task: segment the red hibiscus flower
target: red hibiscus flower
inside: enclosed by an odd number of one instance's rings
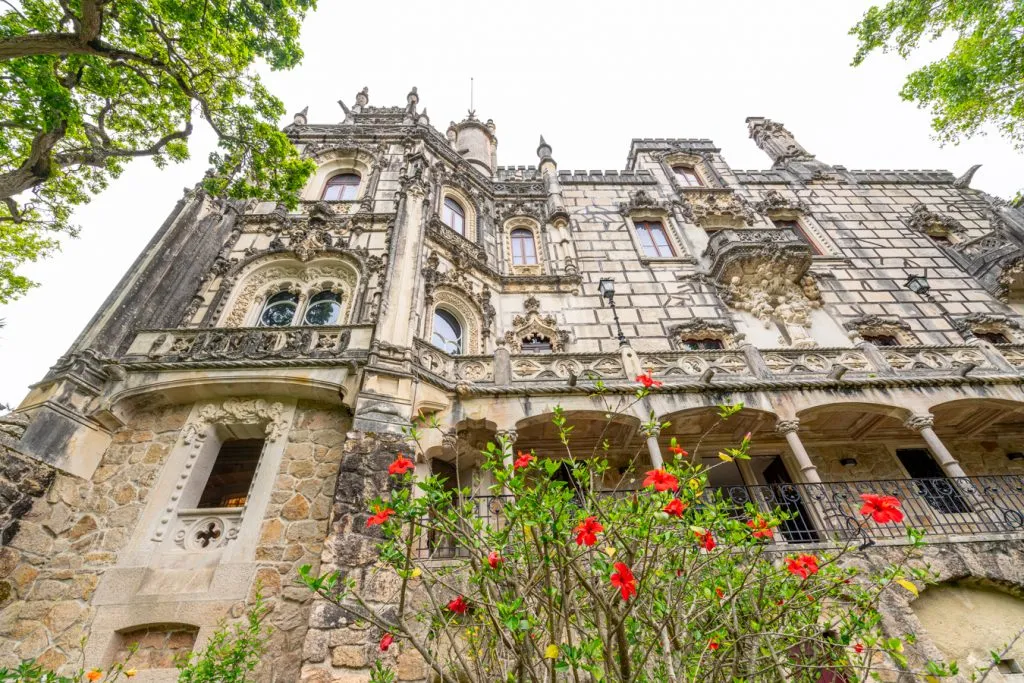
[[[381,639],[380,644],[380,649],[382,652],[386,652],[392,644],[394,640],[394,636],[389,633],[385,633]]]
[[[896,497],[884,495],[869,494],[865,493],[860,496],[864,502],[861,512],[862,515],[868,515],[872,516],[875,522],[882,524],[889,522],[899,523],[903,520],[904,516],[900,508],[901,503]]]
[[[721,599],[724,597],[724,590],[719,587],[715,587],[715,592],[718,598]]]
[[[399,453],[396,459],[389,465],[388,470],[389,475],[402,475],[409,471],[414,469],[415,465],[413,461],[407,458],[401,453]]]
[[[517,470],[527,467],[535,458],[533,455],[519,451],[517,454],[517,458],[513,464],[513,468]]]
[[[812,555],[803,554],[793,558],[788,558],[787,563],[787,568],[789,572],[796,576],[806,579],[819,571],[818,562],[817,558]]]
[[[488,563],[491,569],[497,569],[500,564],[504,561],[503,559],[497,551],[491,551],[488,555]]]
[[[596,534],[603,531],[604,527],[598,522],[596,516],[589,516],[573,530],[577,534],[576,543],[579,545],[593,546],[596,542]]]
[[[853,647],[854,651],[858,654],[862,653],[864,650],[864,646],[860,643],[856,643]]]
[[[391,508],[375,506],[374,509],[375,514],[370,517],[367,521],[366,526],[368,527],[384,524],[395,511]]]
[[[657,492],[662,492],[668,490],[678,490],[679,486],[678,478],[663,469],[656,469],[647,472],[646,477],[642,484],[644,487],[653,486]]]
[[[746,525],[753,530],[752,536],[755,538],[773,539],[773,532],[771,528],[763,518],[757,517],[756,519],[747,521]]]
[[[636,594],[636,583],[635,578],[630,569],[625,563],[619,562],[614,563],[615,572],[611,574],[610,581],[613,586],[619,589],[623,600],[627,601],[631,596]]]
[[[663,382],[653,379],[650,369],[648,372],[636,377],[636,381],[642,384],[645,388],[649,389],[653,387],[659,387],[663,385]]]
[[[667,449],[676,456],[686,457],[689,455],[687,451],[680,446],[676,445],[672,445]]]
[[[663,509],[664,512],[672,516],[682,517],[687,505],[677,498],[673,498]]]
[[[459,595],[447,604],[448,609],[453,612],[462,615],[468,610],[468,604],[462,595]]]
[[[716,547],[716,543],[711,532],[706,530],[704,533],[695,532],[698,542],[706,551],[710,552]]]
[[[713,650],[717,650],[720,648],[720,644],[717,640],[711,639],[713,640],[710,640],[708,645],[708,649]]]

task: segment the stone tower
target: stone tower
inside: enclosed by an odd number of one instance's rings
[[[709,449],[752,431],[755,456],[711,483],[754,501],[784,494],[802,517],[781,542],[827,544],[836,538],[832,519],[865,486],[903,496],[910,521],[936,535],[930,554],[948,586],[893,618],[917,620],[920,653],[986,654],[1021,611],[1010,594],[963,609],[965,578],[1010,591],[1023,588],[1024,477],[1024,214],[943,171],[856,171],[817,160],[781,123],[748,118],[750,137],[772,160],[771,170],[732,170],[711,140],[634,139],[623,170],[560,171],[551,145],[540,138],[537,166],[497,166],[496,126],[470,115],[443,133],[433,128],[414,88],[403,106],[373,107],[365,87],[339,124],[316,124],[304,109],[285,130],[316,167],[296,210],[188,191],[74,344],[0,426],[0,665],[33,656],[52,668],[76,667],[83,637],[86,666],[104,666],[139,641],[139,681],[173,680],[172,657],[197,646],[261,584],[275,631],[261,681],[364,681],[377,637],[293,584],[299,565],[363,572],[375,560],[374,535],[365,531],[367,501],[386,486],[386,466],[401,447],[401,431],[416,414],[434,415],[459,439],[427,441],[417,474],[457,472],[483,496],[491,484],[476,455],[499,431],[544,458],[557,452],[549,418],[556,404],[570,412],[584,447],[606,437],[604,418],[589,395],[598,379],[613,393],[632,393],[636,375],[650,370],[665,388],[612,426],[612,460],[639,445],[655,465],[669,439],[696,440],[724,400],[745,406]],[[935,616],[953,610],[996,627],[950,635]],[[399,678],[420,681],[428,676],[416,654],[398,654]],[[640,433],[649,412],[672,424],[659,434]],[[872,556],[883,561],[899,538],[886,538]]]

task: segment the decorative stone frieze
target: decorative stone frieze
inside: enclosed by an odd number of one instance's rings
[[[680,212],[686,220],[705,229],[736,228],[752,225],[756,219],[754,211],[744,198],[730,190],[717,190],[706,188],[687,190],[679,201]]]
[[[777,190],[769,189],[762,194],[762,199],[752,205],[755,212],[773,217],[780,217],[792,215],[804,215],[810,213],[810,206],[798,198],[790,198],[785,196]]]
[[[294,359],[299,358],[331,358],[340,356],[347,350],[351,337],[351,331],[345,328],[321,326],[288,328],[252,328],[220,329],[207,331],[193,330],[162,333],[154,339],[147,355],[148,360],[167,362],[196,362],[230,360]]]
[[[551,345],[551,352],[564,352],[570,337],[569,332],[559,329],[555,318],[551,315],[541,315],[540,310],[540,303],[536,298],[531,296],[524,303],[526,315],[518,314],[513,318],[513,328],[505,333],[504,340],[507,347],[511,353],[521,353],[525,341],[545,341]]]
[[[989,333],[1002,334],[1010,344],[1021,340],[1021,327],[1019,322],[1005,315],[990,313],[975,312],[955,319],[965,328],[976,334]]]
[[[624,202],[619,204],[619,212],[626,216],[630,216],[638,212],[649,211],[664,213],[668,213],[668,203],[659,199],[650,191],[643,189],[639,189],[629,193],[629,202]]]

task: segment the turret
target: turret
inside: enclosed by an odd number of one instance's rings
[[[457,152],[461,155],[471,164],[486,175],[491,176],[497,164],[496,152],[497,140],[495,133],[496,126],[490,118],[486,123],[482,123],[476,118],[475,112],[470,111],[466,119],[457,124],[452,123],[447,132],[447,137]]]

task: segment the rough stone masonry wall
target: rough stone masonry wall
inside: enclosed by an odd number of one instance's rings
[[[18,530],[21,517],[30,510],[35,499],[42,496],[53,481],[56,471],[47,464],[25,457],[13,449],[28,423],[27,418],[13,414],[0,418],[0,546],[7,545]],[[4,600],[11,591],[9,584],[0,580],[0,603]]]
[[[8,546],[0,549],[0,586],[8,589],[0,599],[0,666],[14,665],[24,658],[36,658],[48,668],[77,667],[81,662],[81,640],[89,631],[96,609],[89,603],[103,573],[115,564],[118,552],[126,548],[153,485],[188,416],[191,404],[151,409],[136,414],[128,427],[117,432],[90,482],[59,473],[46,496],[35,501]],[[253,561],[271,611],[266,620],[274,631],[257,680],[292,681],[298,678],[301,650],[307,628],[312,594],[295,583],[300,565],[318,566],[335,492],[334,483],[350,416],[333,406],[299,402]],[[226,616],[240,616],[244,610],[240,604]]]
[[[188,415],[190,406],[177,406],[138,412],[130,427],[117,431],[90,482],[59,472],[45,497],[36,500],[8,545],[0,550],[0,577],[12,590],[0,603],[0,666],[17,664],[21,659],[34,658],[51,670],[80,664],[82,638],[86,635],[95,612],[90,601],[104,571],[115,563],[118,551],[125,547],[166,457]]]
[[[332,524],[324,547],[322,572],[339,570],[345,576],[352,576],[364,595],[377,597],[395,594],[398,576],[391,572],[374,572],[377,555],[376,545],[382,536],[377,529],[366,529],[370,503],[377,496],[385,496],[389,486],[387,467],[403,447],[403,438],[393,435],[352,432],[347,438],[335,489]],[[361,683],[368,680],[369,667],[377,657],[386,657],[394,667],[400,681],[422,681],[427,673],[421,656],[414,650],[396,643],[385,656],[379,652],[380,630],[357,622],[335,605],[318,599],[311,612],[310,627],[305,640],[301,681],[305,683]]]

